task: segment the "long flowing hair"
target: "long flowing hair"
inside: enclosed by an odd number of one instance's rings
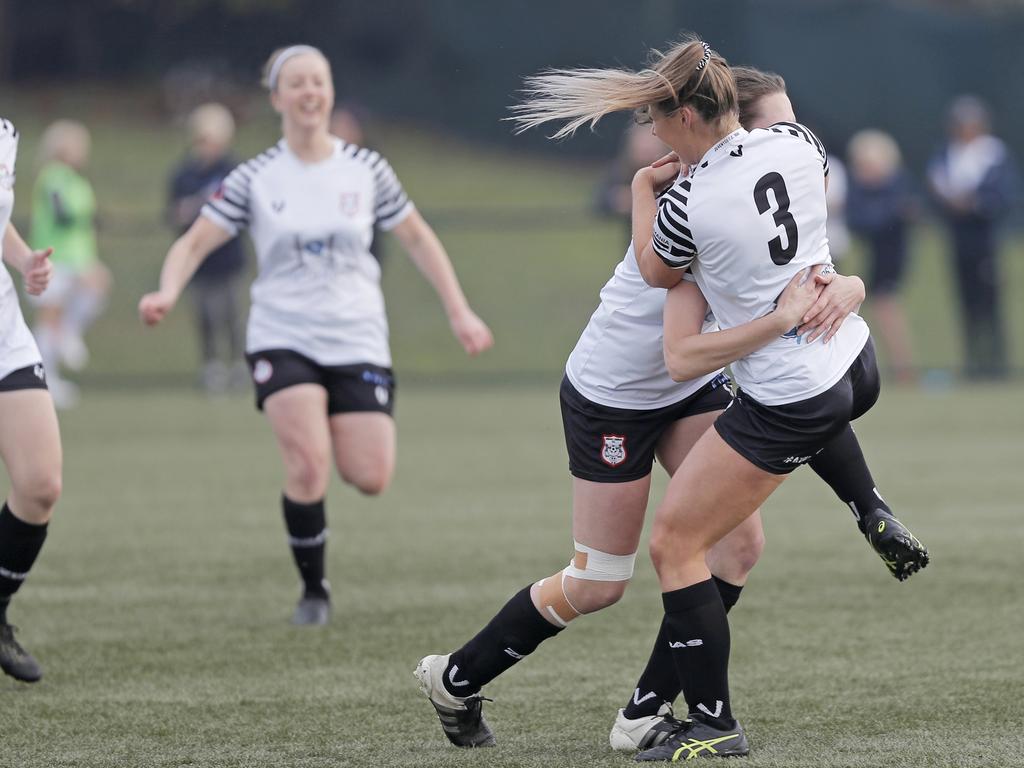
[[[735,85],[727,61],[695,36],[688,36],[664,53],[652,50],[650,66],[641,70],[584,68],[576,69],[548,69],[525,79],[522,102],[511,107],[517,133],[554,121],[563,123],[551,137],[558,139],[568,137],[584,124],[594,127],[601,118],[613,112],[635,111],[642,120],[653,107],[668,115],[685,105],[691,106],[709,123],[737,109],[737,98]]]

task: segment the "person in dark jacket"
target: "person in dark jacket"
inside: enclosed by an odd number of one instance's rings
[[[243,357],[242,316],[238,290],[247,263],[241,240],[233,238],[210,255],[198,269],[190,284],[200,339],[202,362],[199,379],[202,387],[209,393],[219,393],[228,389],[247,386],[249,376]],[[234,122],[229,111],[220,104],[206,104],[194,109],[188,120],[191,147],[189,154],[174,171],[170,186],[167,219],[179,234],[188,229],[209,197],[216,192],[222,181],[238,163],[228,152],[234,135]]]
[[[1002,378],[1008,373],[1006,330],[1001,304],[996,228],[1015,202],[1018,184],[1014,163],[1004,143],[990,134],[988,109],[974,96],[961,96],[952,103],[949,115],[949,141],[933,159],[929,167],[930,186],[951,232],[954,257],[954,280],[960,297],[967,376],[974,378]]]
[[[900,300],[900,293],[907,263],[908,231],[918,209],[911,181],[902,164],[900,149],[891,136],[878,130],[862,130],[853,137],[848,148],[849,179],[846,202],[846,221],[851,231],[863,240],[869,258],[868,291],[873,321],[877,322],[879,332],[876,336],[883,344],[890,369],[898,382],[909,383],[913,380],[909,326]]]

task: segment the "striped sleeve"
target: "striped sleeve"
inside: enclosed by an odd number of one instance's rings
[[[674,185],[659,199],[658,212],[655,222],[652,243],[655,251],[666,265],[674,269],[686,269],[697,255],[696,248],[689,225],[686,207],[691,186],[690,181],[684,179]]]
[[[12,122],[4,118],[0,118],[0,138],[5,138],[18,139],[18,133]]]
[[[826,150],[822,142],[807,127],[797,123],[785,122],[778,122],[768,128],[773,132],[783,134],[787,134],[801,139],[809,144],[820,157],[823,165],[825,177],[829,172],[828,158]]]
[[[252,178],[280,151],[279,147],[274,147],[239,165],[226,177],[216,191],[203,206],[200,213],[234,237],[250,225],[250,193]]]
[[[367,153],[365,158],[373,172],[375,188],[374,211],[376,226],[385,231],[392,229],[403,221],[414,207],[389,163],[378,152],[361,148],[357,156]]]

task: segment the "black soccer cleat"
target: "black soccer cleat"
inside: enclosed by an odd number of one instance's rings
[[[634,759],[639,762],[651,761],[678,762],[703,757],[736,757],[749,755],[749,745],[742,727],[735,720],[732,728],[723,730],[691,717],[681,722],[675,732],[659,745],[638,754]]]
[[[896,518],[890,513],[880,508],[864,516],[864,534],[869,543],[895,578],[902,582],[929,564],[929,554],[927,548]]]
[[[21,646],[14,638],[14,626],[4,623],[0,623],[0,668],[8,675],[20,681],[29,683],[36,682],[42,678],[42,670],[36,659]]]
[[[479,694],[463,698],[453,696],[446,691],[441,680],[448,663],[449,655],[430,655],[421,660],[414,672],[421,689],[433,706],[446,736],[453,745],[463,748],[484,747],[492,747],[496,745],[495,737],[482,713],[482,704],[486,699]]]

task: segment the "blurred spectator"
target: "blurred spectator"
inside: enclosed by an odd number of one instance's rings
[[[622,218],[626,229],[628,238],[632,238],[631,227],[632,194],[631,187],[633,177],[637,170],[652,163],[670,151],[652,132],[650,126],[634,124],[626,131],[619,153],[601,181],[595,196],[595,206],[598,212],[605,215]]]
[[[35,334],[55,404],[62,409],[74,405],[78,398],[77,387],[60,376],[61,366],[76,372],[87,366],[89,355],[84,339],[85,332],[104,309],[111,284],[111,273],[99,260],[96,236],[96,204],[93,189],[82,173],[88,162],[91,145],[90,133],[82,124],[69,120],[58,120],[46,129],[41,138],[39,174],[33,191],[30,240],[34,248],[53,246],[54,277],[46,291],[33,302],[37,306]]]
[[[848,181],[846,168],[842,160],[837,156],[828,154],[829,171],[828,184],[826,191],[827,219],[826,226],[830,253],[834,261],[839,261],[849,252],[850,242],[850,235],[847,224],[846,210],[848,190]]]
[[[853,136],[848,149],[849,173],[846,207],[846,219],[853,233],[863,238],[868,251],[869,269],[867,294],[879,332],[877,336],[885,348],[886,358],[898,381],[906,383],[913,380],[909,327],[899,297],[906,265],[908,227],[917,214],[917,205],[910,180],[902,165],[901,153],[895,141],[888,134],[875,130],[864,130]]]
[[[367,146],[364,125],[366,121],[365,110],[355,105],[342,103],[335,106],[331,114],[329,128],[330,133],[346,142],[360,146]]]
[[[952,235],[955,267],[954,281],[960,297],[967,375],[974,378],[1000,378],[1008,373],[1006,332],[1002,315],[996,234],[997,223],[1007,214],[1017,195],[1017,180],[1013,162],[1003,142],[989,134],[989,115],[984,103],[974,96],[962,96],[954,101],[949,111],[949,141],[929,164],[929,183]]]
[[[374,148],[367,145],[365,131],[366,111],[357,105],[340,103],[332,111],[329,126],[330,133],[348,143],[363,147]],[[383,253],[380,248],[380,242],[377,236],[378,230],[374,228],[369,250],[371,254],[379,263],[383,265]]]
[[[240,239],[233,238],[207,258],[195,273],[189,287],[200,337],[202,360],[199,383],[207,392],[216,393],[247,385],[249,375],[243,356],[244,348],[239,290],[245,266],[245,254]],[[220,104],[209,103],[195,108],[188,120],[190,152],[174,171],[170,185],[167,219],[180,235],[193,223],[206,200],[217,191],[222,180],[238,163],[229,151],[236,126],[230,112]]]

